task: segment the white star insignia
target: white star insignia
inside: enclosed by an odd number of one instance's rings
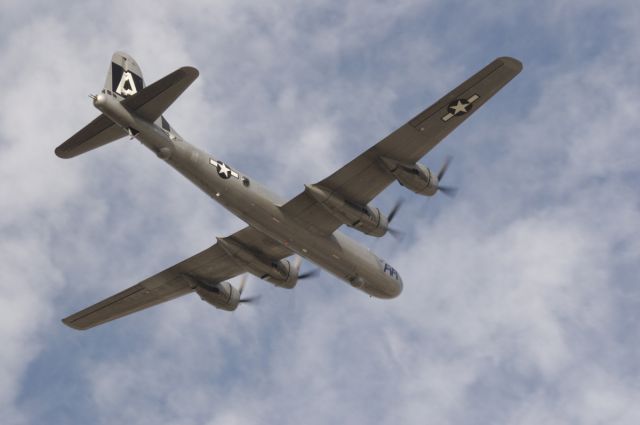
[[[467,99],[461,98],[455,100],[448,105],[447,110],[448,113],[441,118],[445,123],[455,116],[459,116],[468,113],[471,109],[474,102],[480,98],[479,94],[475,94]]]
[[[218,171],[220,175],[226,178],[230,177],[231,171],[224,163],[220,162],[218,164]]]
[[[467,101],[463,102],[462,100],[458,100],[457,103],[449,108],[451,113],[455,114],[454,115],[466,113],[467,111],[467,107],[469,104]]]
[[[224,163],[221,161],[217,161],[211,158],[210,157],[209,162],[212,166],[215,166],[218,174],[221,178],[226,179],[233,177],[237,179],[240,177],[238,173],[234,171]]]

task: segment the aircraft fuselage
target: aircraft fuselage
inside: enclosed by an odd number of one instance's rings
[[[302,223],[286,215],[279,206],[282,201],[274,194],[252,179],[203,151],[191,145],[175,134],[143,119],[128,110],[113,96],[103,91],[94,98],[94,106],[137,139],[220,204],[251,226],[344,281],[372,296],[380,298],[394,298],[402,292],[402,281],[396,270],[363,246],[339,231],[326,235],[313,232]]]

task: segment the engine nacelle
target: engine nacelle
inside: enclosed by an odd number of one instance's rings
[[[233,311],[237,308],[240,298],[239,290],[233,286],[228,282],[222,282],[214,284],[199,283],[195,290],[202,300],[217,308],[229,311]]]
[[[298,269],[291,264],[288,260],[283,260],[271,261],[256,253],[232,239],[226,238],[218,238],[218,243],[230,257],[252,274],[273,284],[276,286],[291,289],[296,285],[298,278]]]
[[[299,271],[287,260],[280,260],[271,264],[271,273],[261,276],[261,278],[279,287],[290,289],[294,288],[297,284]]]
[[[306,191],[341,222],[365,234],[377,237],[384,236],[388,229],[388,218],[377,208],[373,208],[367,205],[364,206],[353,203],[344,199],[335,193],[331,193],[322,187],[315,185],[305,185]]]
[[[418,194],[428,196],[432,196],[437,193],[439,184],[437,176],[431,172],[431,170],[422,164],[418,163],[412,164],[406,164],[384,157],[380,158],[385,167],[391,172],[401,185]]]

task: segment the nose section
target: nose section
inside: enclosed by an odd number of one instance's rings
[[[390,295],[390,298],[394,298],[400,295],[403,289],[403,283],[401,279],[397,279],[399,280],[395,281],[395,286],[389,295]]]

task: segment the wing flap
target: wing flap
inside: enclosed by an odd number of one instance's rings
[[[296,220],[307,228],[310,232],[321,235],[328,235],[332,233],[343,224],[332,215],[324,208],[319,206],[317,200],[313,198],[304,191],[280,207],[283,213],[290,218]]]
[[[270,237],[258,231],[252,227],[249,226],[224,239],[231,239],[250,250],[258,252],[264,257],[275,260],[279,260],[293,254],[293,252],[289,249]]]

